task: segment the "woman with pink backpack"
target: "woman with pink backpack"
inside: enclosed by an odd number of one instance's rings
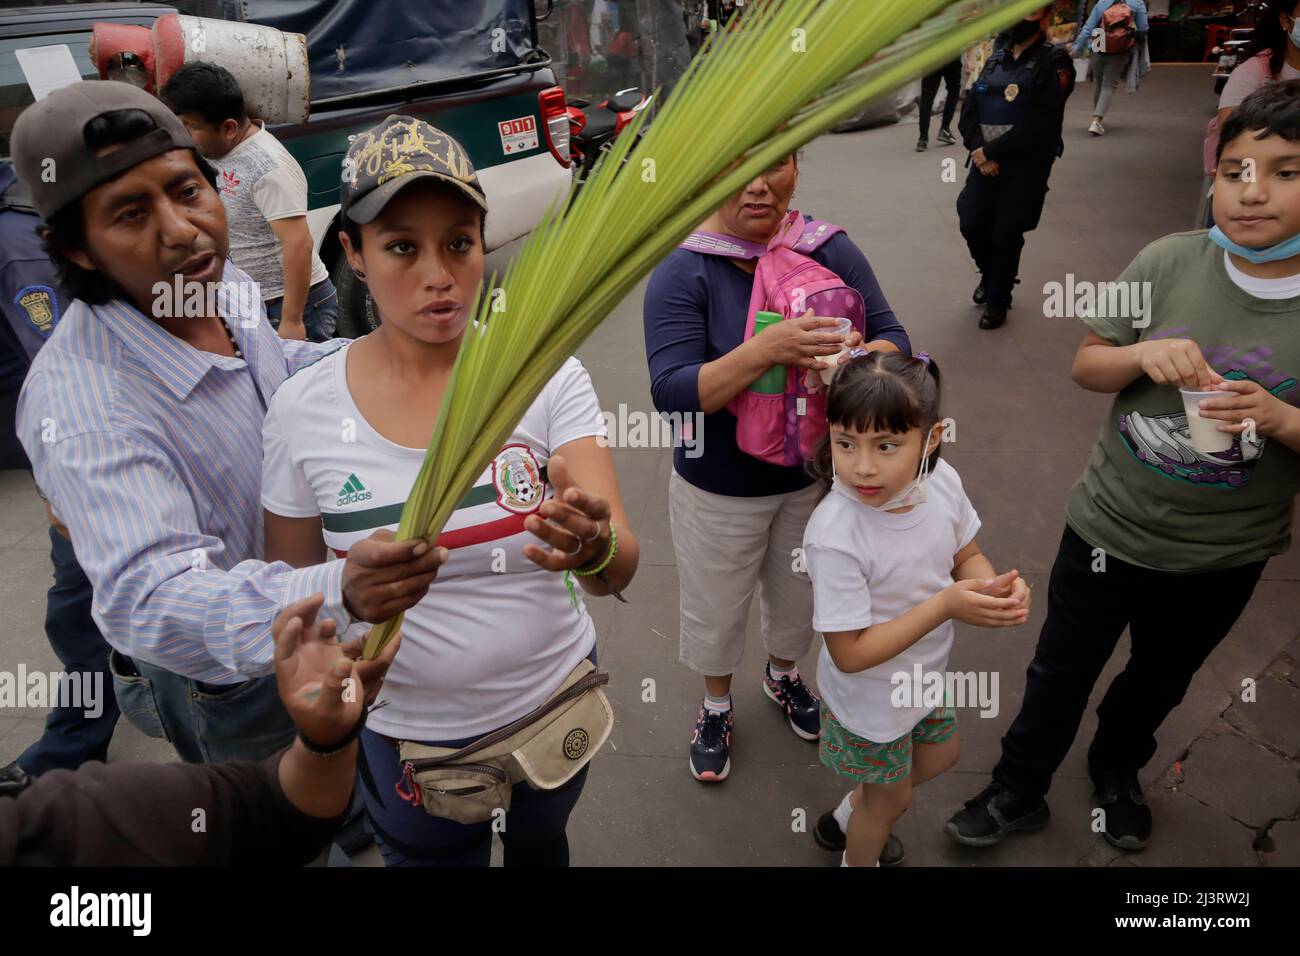
[[[1125,81],[1128,92],[1135,92],[1138,82],[1150,66],[1146,45],[1149,25],[1145,0],[1098,0],[1074,41],[1073,56],[1077,59],[1083,56],[1085,48],[1092,48],[1091,70],[1095,84],[1093,116],[1088,132],[1095,136],[1105,135],[1103,121],[1119,83]]]
[[[703,413],[702,431],[691,448],[676,447],[670,487],[670,520],[681,590],[680,660],[705,678],[705,694],[690,744],[690,769],[697,781],[718,782],[729,776],[732,723],[731,678],[742,658],[751,601],[757,590],[767,657],[762,686],[797,736],[814,742],[819,736],[818,700],[799,675],[796,662],[812,645],[812,591],[801,557],[802,534],[820,495],[804,468],[825,431],[825,387],[821,373],[832,374],[832,363],[865,340],[865,349],[910,352],[910,345],[861,250],[837,227],[789,210],[798,177],[798,157],[792,155],[755,177],[654,270],[644,298],[644,324],[653,400],[660,413]]]

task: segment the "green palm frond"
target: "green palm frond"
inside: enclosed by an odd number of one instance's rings
[[[554,204],[518,252],[497,291],[481,298],[476,321],[466,332],[425,460],[402,514],[397,537],[435,537],[550,378],[640,280],[697,225],[759,173],[861,109],[866,103],[953,59],[972,44],[1045,5],[1043,0],[784,0],[762,4],[742,15],[737,31],[717,34],[690,66],[644,135],[638,137],[644,114],[617,141],[579,195]],[[373,657],[400,627],[400,616],[372,629],[364,656]]]

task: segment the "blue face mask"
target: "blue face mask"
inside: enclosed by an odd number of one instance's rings
[[[1300,18],[1293,18],[1293,26],[1290,35],[1291,42],[1298,47],[1300,47]]]
[[[1261,249],[1254,249],[1243,246],[1231,240],[1219,227],[1215,226],[1208,235],[1211,240],[1224,249],[1245,259],[1254,264],[1279,261],[1291,258],[1300,254],[1300,234],[1269,247]]]

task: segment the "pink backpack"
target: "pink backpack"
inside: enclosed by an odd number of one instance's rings
[[[757,312],[766,311],[780,314],[786,320],[797,318],[811,310],[819,317],[849,317],[857,331],[866,337],[865,304],[859,292],[830,270],[809,256],[843,229],[823,221],[805,222],[798,210],[792,210],[767,246],[722,234],[696,231],[681,244],[680,248],[711,255],[758,260],[746,324],[745,341],[753,337]],[[737,445],[742,451],[763,461],[782,466],[797,466],[812,457],[827,429],[824,385],[815,374],[812,388],[805,383],[805,370],[795,366],[787,367],[785,393],[765,394],[746,388],[726,406],[737,419]]]

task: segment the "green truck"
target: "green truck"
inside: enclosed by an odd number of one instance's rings
[[[34,98],[17,52],[65,45],[83,78],[98,77],[88,51],[95,22],[150,27],[167,14],[201,12],[305,35],[311,75],[310,110],[305,122],[269,126],[303,167],[309,186],[308,225],[340,295],[339,336],[355,337],[368,331],[362,289],[346,264],[338,240],[338,192],[342,161],[351,137],[394,113],[413,115],[449,132],[466,146],[488,197],[487,246],[494,249],[531,231],[550,203],[569,189],[571,178],[565,99],[547,53],[538,46],[536,0],[422,0],[417,4],[386,0],[341,0],[288,4],[251,0],[203,3],[201,11],[187,4],[109,3],[0,8],[0,159],[9,155],[9,135],[16,117]],[[221,61],[239,52],[209,47],[200,57]],[[541,16],[549,15],[551,5],[543,0]]]

